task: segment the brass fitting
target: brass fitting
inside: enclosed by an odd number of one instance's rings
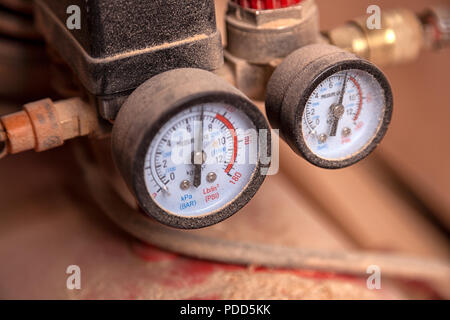
[[[394,64],[414,60],[419,55],[420,51],[424,45],[424,31],[420,20],[414,12],[404,9],[389,10],[381,13],[381,29],[368,29],[366,23],[367,16],[357,18],[344,25],[331,30],[325,34],[328,38],[330,43],[351,52],[376,64],[383,65]]]
[[[427,47],[436,50],[441,49],[450,45],[450,5],[439,5],[428,8],[420,17],[424,27],[425,37],[425,42]]]
[[[89,105],[79,98],[74,98],[53,103],[51,99],[45,99],[24,105],[24,110],[14,113],[6,115],[0,118],[0,159],[8,154],[14,154],[33,149],[38,152],[48,150],[63,145],[65,140],[90,134],[99,129],[99,124],[95,108]]]

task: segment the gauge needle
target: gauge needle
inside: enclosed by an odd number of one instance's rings
[[[343,105],[343,99],[345,92],[347,81],[347,72],[344,77],[344,81],[343,86],[341,92],[339,96],[339,99],[337,104],[333,104],[330,108],[331,113],[333,118],[333,120],[329,136],[336,136],[337,129],[338,125],[338,123],[343,114],[345,110],[344,106]]]
[[[347,77],[348,73],[345,73],[344,77],[344,81],[343,85],[339,98],[338,105],[342,105],[343,101],[343,99],[345,92],[347,81]]]
[[[203,161],[203,129],[204,115],[204,111],[202,107],[201,114],[201,122],[199,130],[198,128],[198,133],[194,139],[194,145],[195,145],[193,157],[194,171],[194,179],[193,184],[196,188],[200,186],[201,184],[201,173]]]

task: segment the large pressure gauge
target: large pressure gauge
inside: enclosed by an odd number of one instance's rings
[[[262,165],[259,157],[260,143],[259,137],[260,129],[264,129],[264,135],[270,140],[267,122],[261,113],[243,94],[226,82],[210,72],[197,69],[178,69],[161,74],[147,81],[132,94],[121,109],[114,125],[113,134],[113,151],[119,168],[142,208],[145,212],[159,221],[170,226],[181,228],[199,228],[218,223],[236,212],[248,202],[263,182],[264,176],[261,172]],[[263,146],[264,151],[269,150],[268,146]]]
[[[266,104],[267,115],[273,127],[279,128],[282,136],[296,152],[315,165],[326,168],[342,168],[353,164],[367,156],[379,143],[385,134],[391,119],[393,102],[390,86],[382,72],[372,64],[354,55],[333,46],[322,44],[314,44],[302,48],[289,55],[275,71],[270,80],[267,91]]]

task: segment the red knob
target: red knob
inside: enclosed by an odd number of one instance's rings
[[[244,8],[259,9],[265,10],[266,9],[275,9],[287,7],[300,3],[303,0],[231,0],[234,2],[238,4],[242,7]]]

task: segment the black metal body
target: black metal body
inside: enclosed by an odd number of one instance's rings
[[[216,26],[214,0],[153,0],[149,1],[129,0],[35,0],[35,14],[38,27],[46,40],[72,69],[88,92],[97,97],[100,112],[105,118],[113,119],[123,101],[134,89],[152,76],[171,69],[190,67],[212,70],[219,68],[223,62],[223,55],[220,34]],[[67,8],[73,4],[81,8],[81,30],[69,30],[66,25],[68,17]]]

